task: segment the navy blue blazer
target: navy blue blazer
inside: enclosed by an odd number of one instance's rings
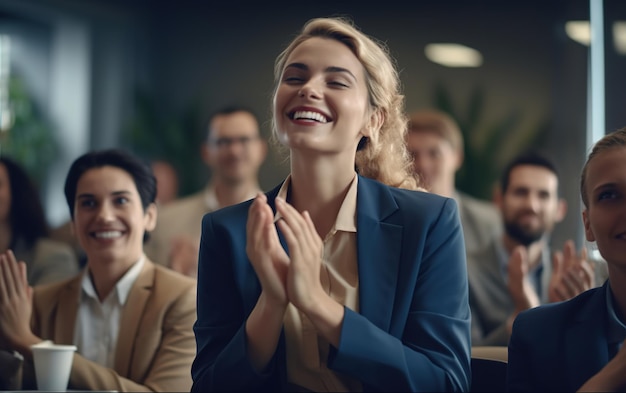
[[[606,281],[603,286],[591,289],[568,301],[543,305],[520,313],[514,323],[511,337],[509,342],[507,381],[508,391],[542,392],[553,391],[576,391],[590,378],[603,368],[609,361],[607,334],[607,308],[606,299],[608,287]]]
[[[470,315],[464,243],[455,200],[427,193],[393,188],[365,177],[359,177],[357,196],[357,247],[360,314],[346,307],[338,349],[331,346],[328,363],[330,369],[360,380],[365,391],[468,391],[470,384]],[[282,391],[287,389],[284,332],[268,369],[261,374],[254,370],[247,357],[244,324],[260,296],[261,286],[246,255],[246,220],[251,201],[206,214],[203,219],[198,273],[197,320],[194,327],[198,352],[192,367],[193,391],[252,390]],[[269,203],[274,210],[274,201],[280,186],[267,193]]]

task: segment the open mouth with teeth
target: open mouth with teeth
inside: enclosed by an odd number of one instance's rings
[[[289,117],[293,120],[306,120],[313,121],[321,123],[326,123],[330,121],[326,116],[318,112],[308,111],[297,111],[290,113]]]
[[[99,239],[113,239],[121,237],[123,235],[123,231],[112,230],[111,231],[107,231],[93,232],[91,234],[92,237]]]

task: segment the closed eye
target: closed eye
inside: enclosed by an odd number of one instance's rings
[[[349,85],[345,83],[337,81],[332,81],[328,83],[330,84],[328,85],[339,87],[345,88],[349,87]]]
[[[291,84],[297,84],[303,82],[304,79],[299,77],[292,76],[290,77],[286,77],[282,80],[286,83]]]

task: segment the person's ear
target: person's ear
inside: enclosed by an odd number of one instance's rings
[[[149,232],[153,231],[154,230],[156,226],[158,213],[157,212],[157,207],[155,203],[150,203],[147,207],[145,211],[144,217],[145,221],[145,230]]]
[[[558,203],[557,207],[556,222],[560,222],[565,218],[567,211],[568,206],[566,200],[562,198],[560,198],[557,203]]]
[[[589,214],[588,209],[584,209],[582,213],[582,217],[584,226],[586,240],[590,242],[592,242],[596,241],[595,235],[594,234],[590,225]]]
[[[375,109],[371,115],[369,121],[361,132],[362,136],[377,139],[377,135],[385,120],[385,116],[383,112],[379,109]]]
[[[456,172],[457,171],[461,169],[464,159],[464,151],[463,153],[462,149],[455,149],[454,151],[455,159],[456,161],[454,167]]]

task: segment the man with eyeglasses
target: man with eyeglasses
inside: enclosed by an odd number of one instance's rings
[[[208,212],[253,198],[260,189],[258,181],[258,172],[267,155],[267,145],[260,134],[258,119],[251,110],[241,107],[226,107],[212,114],[209,121],[207,137],[202,147],[202,159],[209,169],[211,174],[209,182],[203,189],[191,195],[172,202],[160,209],[156,227],[145,247],[147,255],[154,261],[168,266],[175,270],[192,277],[196,276],[202,217]]]

